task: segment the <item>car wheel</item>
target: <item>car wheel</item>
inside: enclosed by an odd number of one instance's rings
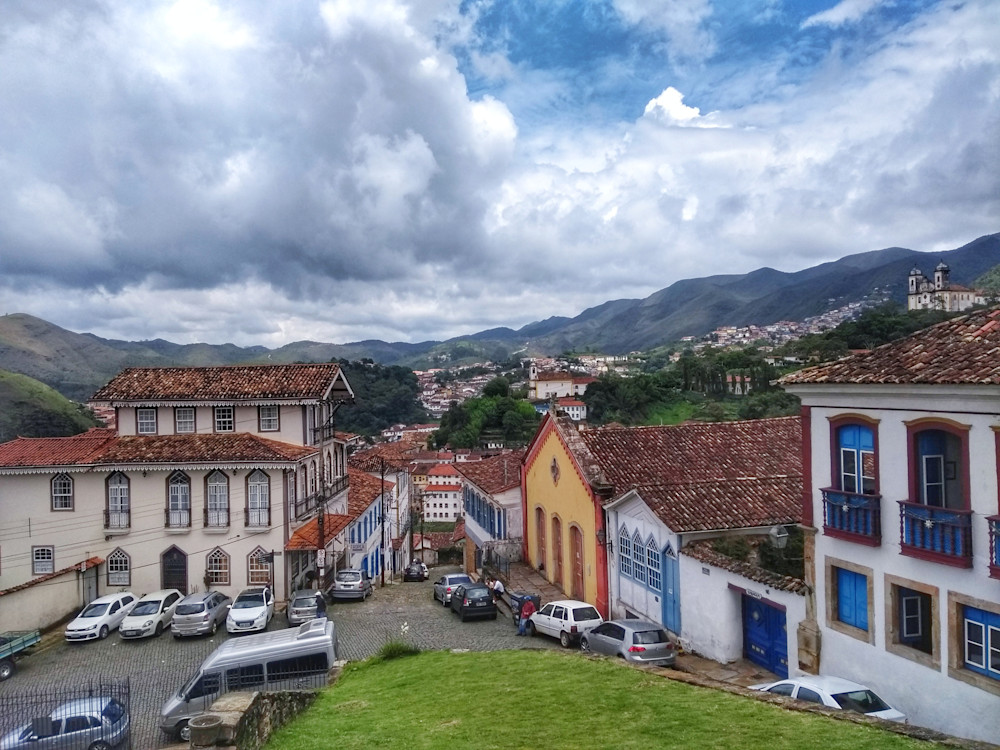
[[[559,637],[560,645],[564,648],[569,648],[572,644],[569,634],[565,632],[561,632]]]
[[[4,681],[12,676],[15,670],[15,666],[12,660],[8,659],[0,660],[0,681]]]
[[[99,639],[103,640],[107,638],[109,633],[109,629],[107,625],[101,627],[99,634]]]
[[[584,637],[581,639],[580,646],[581,650],[585,653],[591,653],[590,645],[588,639]]]
[[[174,728],[174,737],[179,741],[186,741],[189,739],[188,720],[183,720]]]
[[[218,627],[218,625],[217,621],[213,620],[211,624],[209,633],[210,635],[214,635],[217,631]]]
[[[163,624],[160,622],[158,622],[155,629],[155,636],[157,637],[161,635],[163,631]]]
[[[88,750],[111,750],[111,745],[105,741],[101,740],[93,742],[89,745]]]

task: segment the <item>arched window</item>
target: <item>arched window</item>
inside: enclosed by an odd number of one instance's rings
[[[631,541],[627,529],[623,526],[620,531],[618,550],[620,571],[622,575],[632,577],[632,572]]]
[[[269,478],[267,474],[258,469],[253,471],[249,476],[247,482],[247,505],[245,509],[245,522],[247,527],[268,527],[270,523]]]
[[[130,525],[130,511],[129,480],[122,472],[114,472],[107,481],[107,500],[105,528],[110,529],[128,529]]]
[[[647,583],[645,559],[646,555],[644,546],[637,531],[632,539],[633,545],[632,553],[634,572],[634,578],[641,583]]]
[[[229,478],[223,471],[215,470],[208,475],[206,482],[207,490],[206,495],[205,526],[214,528],[229,527]]]
[[[68,474],[62,473],[56,475],[51,481],[51,510],[73,510],[74,506],[73,487],[73,480]]]
[[[877,493],[877,483],[874,432],[871,426],[860,424],[846,424],[837,428],[838,460],[838,489],[848,493],[872,495]]]
[[[270,585],[271,564],[265,559],[266,552],[262,547],[258,547],[248,555],[248,585]]]
[[[653,589],[659,591],[661,587],[661,571],[659,550],[654,539],[650,537],[646,545],[646,561],[648,572],[648,586]]]
[[[106,561],[107,579],[108,586],[131,586],[131,565],[129,555],[120,548],[116,548],[108,556]]]
[[[168,502],[166,524],[167,528],[184,528],[191,526],[190,507],[190,481],[187,475],[179,471],[174,471],[168,479]]]
[[[312,495],[316,493],[316,483],[317,465],[315,461],[309,463],[308,474],[308,479],[309,483],[308,488],[309,495]]]
[[[211,586],[218,585],[230,585],[230,556],[220,548],[216,547],[206,556],[206,571],[205,578],[207,585]]]

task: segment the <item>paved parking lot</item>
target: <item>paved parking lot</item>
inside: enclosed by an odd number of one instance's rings
[[[124,641],[115,633],[105,640],[71,645],[56,638],[52,645],[19,661],[16,675],[0,684],[0,698],[25,690],[55,689],[69,685],[80,686],[99,680],[131,679],[132,747],[138,750],[155,747],[166,740],[156,725],[163,702],[186,682],[200,664],[227,636],[222,630],[214,636],[175,640],[166,633],[158,638]],[[518,638],[513,621],[502,613],[497,620],[464,622],[432,598],[432,582],[444,572],[456,572],[457,568],[432,568],[430,581],[418,583],[399,583],[376,589],[374,595],[364,602],[339,602],[328,606],[328,614],[338,628],[341,658],[358,661],[374,654],[385,642],[405,635],[405,639],[423,649],[465,649],[482,651],[524,648],[558,648],[556,641],[542,637]],[[284,614],[277,614],[268,629],[279,629],[286,626]]]

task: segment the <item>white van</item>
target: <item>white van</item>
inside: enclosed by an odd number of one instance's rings
[[[226,691],[264,691],[301,689],[325,685],[328,672],[340,655],[334,622],[321,617],[303,624],[297,628],[256,634],[228,640],[207,657],[199,669],[179,691],[165,702],[161,710],[160,726],[163,731],[181,738],[190,718],[209,709],[213,702]]]

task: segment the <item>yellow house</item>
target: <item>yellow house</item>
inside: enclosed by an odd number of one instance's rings
[[[612,487],[571,419],[546,414],[525,455],[522,474],[522,496],[524,500],[524,535],[526,560],[571,597],[592,603],[605,618],[609,615],[606,536],[602,503],[610,498]]]

